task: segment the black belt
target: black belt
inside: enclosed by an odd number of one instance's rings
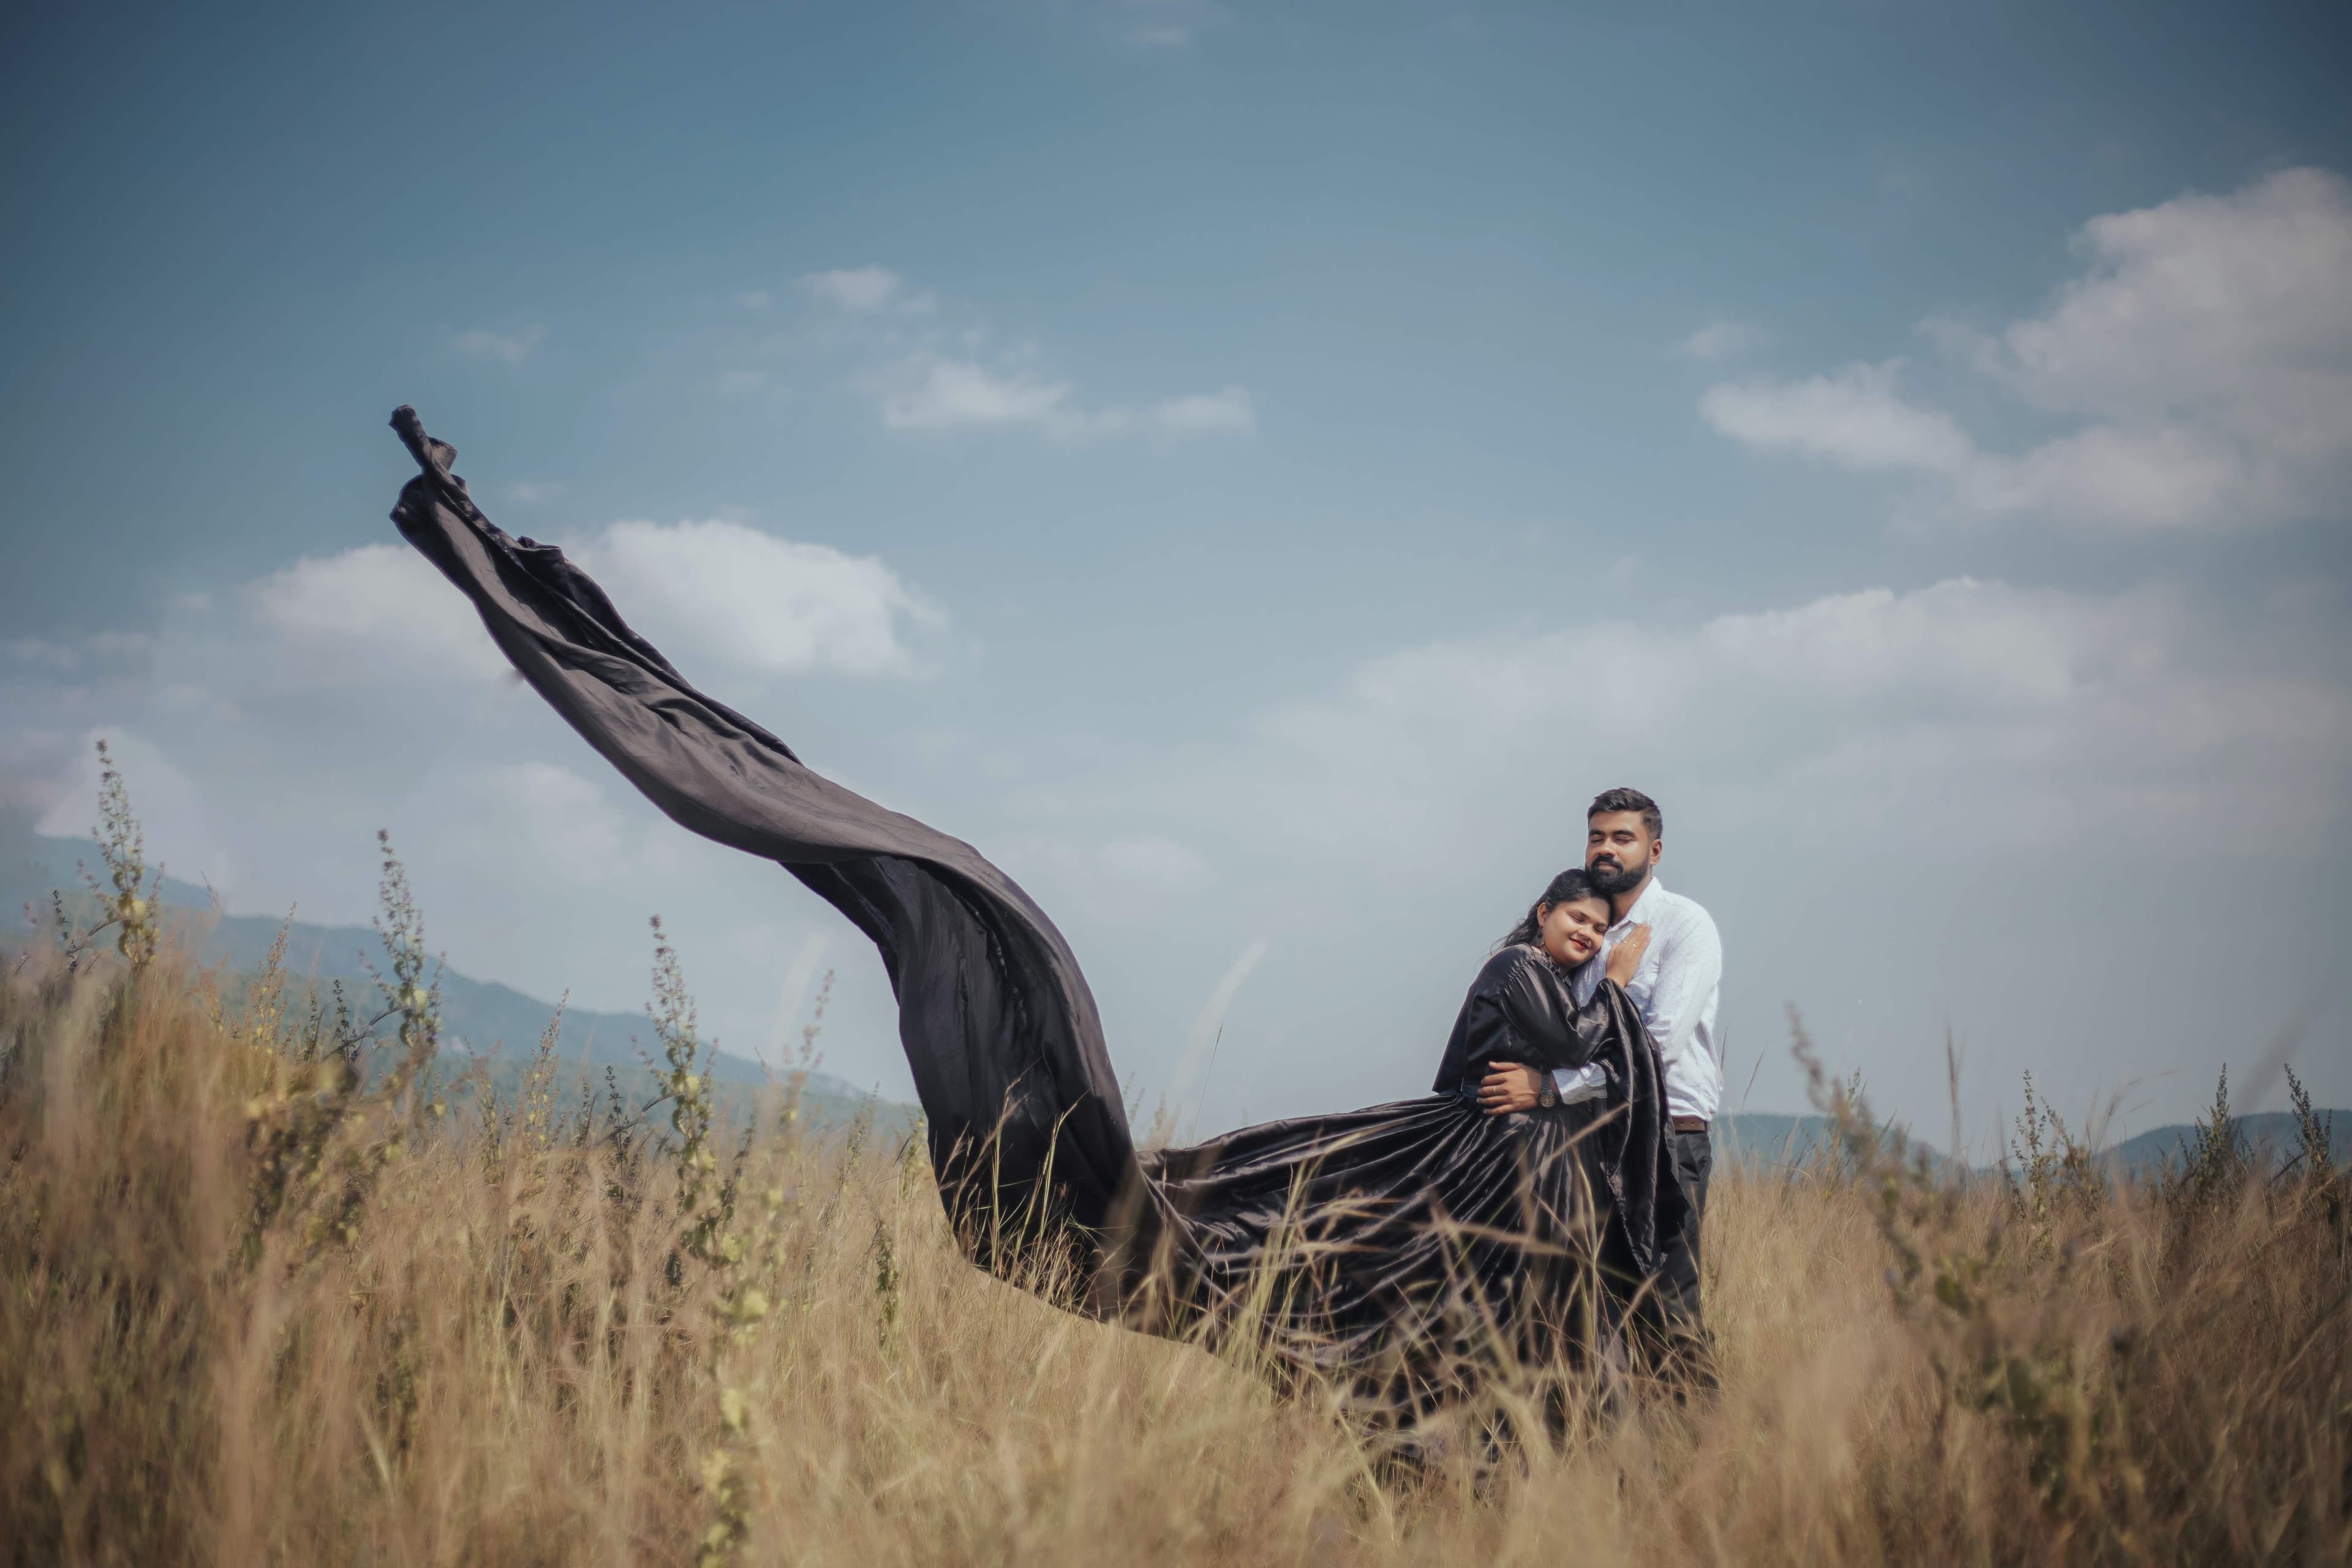
[[[1709,1127],[1708,1120],[1701,1117],[1677,1114],[1670,1117],[1671,1130],[1677,1133],[1707,1133]]]

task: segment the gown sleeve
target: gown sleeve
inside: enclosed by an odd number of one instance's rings
[[[1530,950],[1507,978],[1498,997],[1504,1017],[1529,1065],[1549,1071],[1584,1067],[1606,1051],[1612,1025],[1606,996],[1613,983],[1604,980],[1591,999],[1580,1006],[1569,978]]]

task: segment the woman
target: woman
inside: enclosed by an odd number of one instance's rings
[[[778,738],[695,689],[622,619],[602,590],[553,547],[508,536],[484,518],[449,467],[456,454],[402,407],[392,422],[421,468],[392,513],[404,535],[467,595],[516,669],[603,755],[680,826],[779,863],[866,932],[885,961],[946,1211],[972,1262],[1009,1277],[1035,1279],[1041,1255],[1076,1255],[1088,1310],[1158,1332],[1259,1335],[1279,1365],[1347,1371],[1357,1388],[1407,1418],[1506,1352],[1542,1352],[1568,1321],[1559,1305],[1604,1262],[1628,1280],[1645,1271],[1659,1205],[1679,1198],[1662,1169],[1657,1057],[1615,982],[1577,1007],[1563,967],[1589,958],[1605,913],[1567,873],[1482,973],[1458,1021],[1435,1099],[1244,1131],[1199,1149],[1138,1155],[1089,991],[1066,942],[1034,902],[974,848],[811,773]],[[1575,1067],[1597,1059],[1615,1071],[1605,1103],[1489,1119],[1466,1092],[1486,1062]]]

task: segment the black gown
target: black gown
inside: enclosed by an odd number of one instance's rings
[[[1074,1262],[1083,1289],[1066,1304],[1150,1331],[1262,1347],[1272,1368],[1337,1373],[1366,1403],[1406,1419],[1510,1358],[1543,1357],[1590,1341],[1604,1316],[1573,1306],[1620,1299],[1655,1266],[1654,1238],[1681,1214],[1664,1134],[1663,1076],[1655,1049],[1621,990],[1604,982],[1585,1006],[1535,948],[1507,948],[1485,966],[1464,1005],[1433,1098],[1244,1130],[1191,1150],[1136,1151],[1092,996],[1066,941],[1027,894],[970,846],[823,779],[763,728],[698,691],[623,620],[600,587],[554,547],[507,535],[482,514],[450,468],[456,454],[402,407],[392,422],[420,467],[392,513],[403,534],[471,599],[493,639],[528,682],[635,786],[687,829],[781,864],[872,939],[888,972],[945,1210],[970,1259],[1006,1278],[1038,1279],[1045,1255]],[[1469,1099],[1486,1062],[1512,1060],[1555,1068],[1600,1060],[1611,1076],[1609,1098],[1588,1105],[1488,1118]]]
[[[1184,1310],[1240,1329],[1274,1366],[1334,1373],[1366,1410],[1408,1419],[1477,1385],[1498,1364],[1574,1361],[1617,1327],[1631,1296],[1656,1268],[1658,1226],[1679,1224],[1683,1195],[1670,1171],[1663,1131],[1663,1071],[1655,1047],[1624,992],[1605,978],[1580,1006],[1570,976],[1533,945],[1508,945],[1488,959],[1466,994],[1430,1098],[1243,1129],[1198,1147],[1145,1152],[1141,1167],[1183,1223],[1182,1247],[1166,1275]],[[1496,1116],[1483,1111],[1475,1098],[1488,1068],[1505,1062],[1553,1069],[1599,1064],[1608,1085],[1604,1099]]]

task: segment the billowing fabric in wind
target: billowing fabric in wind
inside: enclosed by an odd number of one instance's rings
[[[1075,1259],[1087,1287],[1073,1305],[1166,1334],[1253,1319],[1252,1331],[1285,1363],[1348,1372],[1365,1398],[1409,1413],[1461,1386],[1497,1354],[1546,1357],[1590,1338],[1594,1319],[1567,1307],[1606,1272],[1619,1300],[1650,1269],[1660,1205],[1679,1203],[1663,1158],[1657,1056],[1620,990],[1608,984],[1580,1009],[1546,963],[1519,949],[1474,983],[1447,1065],[1459,1078],[1465,1029],[1481,1032],[1478,1057],[1554,1068],[1601,1060],[1612,1075],[1605,1102],[1488,1118],[1462,1093],[1244,1130],[1195,1148],[1137,1154],[1091,992],[1066,942],[1034,901],[971,846],[824,779],[768,730],[700,692],[625,623],[604,590],[553,546],[510,536],[488,521],[450,468],[456,455],[404,406],[392,422],[420,467],[392,513],[402,533],[468,597],[515,669],[614,768],[675,822],[701,836],[780,864],[866,932],[886,963],[947,1215],[973,1262],[1010,1277],[1042,1246]],[[1559,1026],[1537,1040],[1497,1010],[1505,994],[1544,995]],[[1279,1276],[1277,1296],[1251,1298],[1251,1282]]]

